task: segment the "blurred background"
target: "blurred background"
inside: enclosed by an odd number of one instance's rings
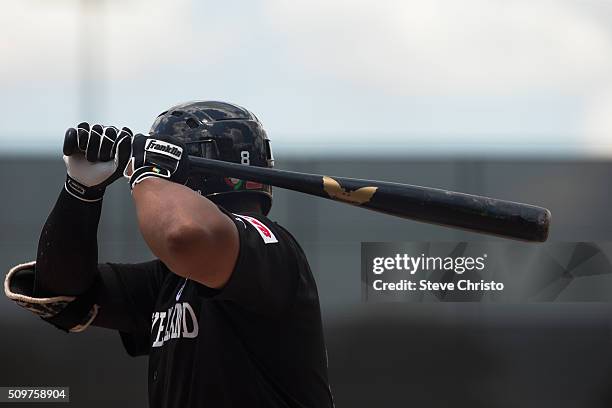
[[[253,110],[267,126],[278,168],[334,175],[387,180],[444,188],[546,206],[554,213],[550,241],[612,241],[612,196],[612,2],[600,0],[477,0],[451,1],[229,0],[222,2],[186,0],[0,0],[0,165],[0,269],[35,258],[39,231],[61,188],[65,172],[60,151],[65,129],[83,120],[147,131],[156,115],[176,103],[195,99],[226,100]],[[612,308],[606,303],[551,303],[511,305],[474,303],[428,304],[366,304],[361,302],[359,249],[361,241],[491,240],[495,238],[401,220],[277,189],[271,217],[288,227],[304,247],[318,282],[328,346],[331,383],[338,407],[396,407],[419,404],[431,407],[602,407],[612,406]],[[70,385],[73,407],[147,406],[146,359],[129,359],[115,333],[94,328],[82,334],[68,335],[48,326],[2,297],[0,301],[0,385]],[[127,185],[116,183],[107,192],[99,236],[100,260],[137,262],[151,257],[139,234]]]

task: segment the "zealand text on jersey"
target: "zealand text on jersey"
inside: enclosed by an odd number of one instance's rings
[[[152,344],[152,347],[160,347],[166,342],[171,339],[184,338],[194,338],[198,336],[199,329],[198,320],[193,309],[190,304],[186,302],[177,303],[166,311],[156,312],[152,313],[152,324],[151,329],[152,333],[156,332],[155,339]]]

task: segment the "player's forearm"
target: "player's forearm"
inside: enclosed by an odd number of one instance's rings
[[[101,212],[102,200],[106,187],[121,177],[130,155],[131,131],[125,127],[120,132],[117,128],[98,125],[91,126],[83,121],[75,128],[70,128],[65,132],[63,150],[67,173],[66,183],[54,208],[48,218],[40,237],[37,258],[35,284],[36,295],[80,295],[90,288],[94,281],[97,271],[97,229]]]
[[[35,289],[37,295],[41,296],[50,294],[61,295],[77,295],[86,291],[93,282],[97,268],[97,229],[101,211],[102,201],[92,202],[86,202],[76,199],[63,189],[42,230],[39,241],[37,257]]]

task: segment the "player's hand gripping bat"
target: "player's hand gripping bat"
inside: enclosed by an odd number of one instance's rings
[[[438,189],[397,183],[326,176],[243,165],[216,160],[190,156],[191,171],[253,181],[355,205],[372,210],[404,218],[521,240],[543,242],[547,239],[551,215],[549,210],[536,206]]]

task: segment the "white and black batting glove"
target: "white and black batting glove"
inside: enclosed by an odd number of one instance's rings
[[[189,160],[185,146],[181,141],[172,136],[160,135],[147,135],[137,134],[132,141],[131,176],[128,176],[126,168],[126,177],[129,177],[130,188],[133,189],[135,185],[148,178],[153,177],[166,179],[183,185],[187,182],[189,171]]]
[[[131,144],[132,134],[131,130],[124,127],[121,131],[114,127],[104,127],[100,125],[91,126],[83,121],[76,128],[70,128],[66,131],[63,149],[63,156],[67,171],[67,177],[65,185],[66,192],[83,201],[92,202],[101,200],[107,186],[122,176],[124,170],[131,156]]]

